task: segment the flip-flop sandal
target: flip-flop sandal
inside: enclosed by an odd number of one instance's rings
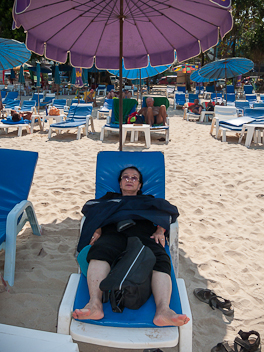
[[[258,332],[254,331],[244,332],[241,330],[237,333],[240,335],[241,339],[238,337],[235,338],[233,346],[228,346],[230,345],[226,342],[218,343],[216,346],[211,349],[211,352],[260,352],[261,350],[260,340],[260,336]],[[254,335],[258,337],[254,339],[249,339],[250,335]]]
[[[193,291],[193,292],[196,297],[201,301],[208,304],[213,309],[218,309],[224,314],[228,316],[234,315],[234,311],[232,307],[231,301],[225,299],[220,296],[217,296],[214,292],[214,291],[207,289],[198,288]]]

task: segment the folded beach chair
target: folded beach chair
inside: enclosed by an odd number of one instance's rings
[[[31,186],[38,157],[38,153],[18,150],[0,149],[0,162],[2,166],[2,170],[0,174],[0,249],[5,249],[5,255],[4,278],[12,287],[14,283],[16,247],[16,238],[18,234],[22,229],[25,223],[29,221],[34,235],[40,235],[41,233],[32,203],[27,199]]]
[[[108,131],[113,132],[118,132],[119,134],[119,98],[114,98],[112,103],[113,105],[111,115],[111,117],[107,118],[107,123],[102,127],[100,136],[100,140],[103,141],[105,135],[107,136]],[[123,124],[126,124],[128,115],[136,111],[136,108],[138,104],[137,100],[133,99],[123,99]]]
[[[225,121],[219,121],[219,127],[218,131],[217,138],[220,139],[222,133],[222,142],[226,142],[226,132],[233,132],[237,133],[241,132],[244,124],[246,124],[254,122],[255,120],[254,118],[247,116],[243,116]]]
[[[147,349],[179,346],[179,352],[192,352],[192,323],[191,312],[184,280],[177,278],[178,268],[178,223],[173,223],[170,229],[170,248],[166,245],[166,251],[171,254],[172,264],[172,273],[173,289],[171,301],[171,308],[188,316],[190,320],[187,324],[181,327],[165,327],[159,328],[152,323],[155,312],[155,305],[153,295],[139,310],[124,309],[123,313],[113,313],[109,302],[104,304],[105,317],[97,321],[93,320],[77,321],[71,317],[73,309],[83,308],[89,299],[86,277],[82,274],[72,274],[70,278],[59,309],[57,333],[70,334],[74,340],[103,346],[126,349]],[[143,194],[151,194],[159,198],[165,198],[165,176],[164,155],[160,152],[106,152],[97,153],[96,190],[95,197],[100,198],[108,191],[119,192],[119,184],[117,180],[117,176],[123,168],[132,165],[136,166],[142,172],[144,180]]]
[[[216,136],[218,135],[219,127],[219,122],[220,122],[236,118],[238,117],[237,110],[235,106],[227,106],[215,105],[214,112],[214,118],[213,116],[210,132],[211,135],[213,132],[215,126],[216,130]]]
[[[80,352],[77,344],[73,342],[70,336],[32,329],[22,327],[0,324],[0,332],[1,350],[5,352],[13,352],[17,351],[22,352],[32,352],[36,351],[41,352],[50,352],[54,351],[59,352]]]
[[[50,140],[51,136],[52,130],[55,130],[59,132],[64,131],[72,130],[77,130],[77,139],[80,139],[81,134],[82,130],[85,131],[85,135],[88,136],[88,130],[91,125],[91,133],[95,132],[93,123],[93,119],[91,115],[93,107],[92,104],[74,104],[70,106],[70,108],[66,120],[62,122],[55,123],[50,125],[48,137]]]
[[[113,99],[108,99],[106,98],[103,105],[99,110],[98,108],[97,115],[97,119],[106,117],[106,119],[109,115],[111,118],[111,114],[113,106]]]
[[[169,142],[169,118],[167,115],[166,121],[167,125],[154,125],[150,127],[150,132],[165,132],[165,143],[168,144]],[[151,98],[154,98],[154,106],[158,106],[165,105],[166,109],[167,110],[169,106],[169,101],[166,97],[162,96],[154,96]],[[148,97],[149,96],[144,96],[143,98],[142,107],[146,107],[146,100]]]

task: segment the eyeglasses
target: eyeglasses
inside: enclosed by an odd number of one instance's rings
[[[131,176],[131,177],[127,175],[125,175],[121,177],[122,181],[124,178],[126,181],[130,181],[131,179],[132,182],[136,182],[140,180],[139,179],[137,176]]]

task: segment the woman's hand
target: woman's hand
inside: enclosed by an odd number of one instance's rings
[[[150,238],[153,238],[158,245],[160,243],[164,248],[165,246],[165,239],[164,232],[165,234],[165,229],[161,228],[163,227],[157,226],[157,229]]]
[[[101,228],[98,228],[94,233],[89,244],[92,245],[100,238],[102,232]]]

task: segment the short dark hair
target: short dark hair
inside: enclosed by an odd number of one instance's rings
[[[139,181],[141,185],[140,190],[139,192],[138,190],[138,194],[142,194],[141,189],[143,185],[143,178],[142,174],[137,167],[133,166],[129,166],[121,170],[118,178],[118,182],[120,183],[123,172],[128,169],[133,169],[138,172],[139,176]]]
[[[12,121],[17,122],[21,120],[21,118],[19,114],[15,112],[16,113],[13,113],[12,117]]]

